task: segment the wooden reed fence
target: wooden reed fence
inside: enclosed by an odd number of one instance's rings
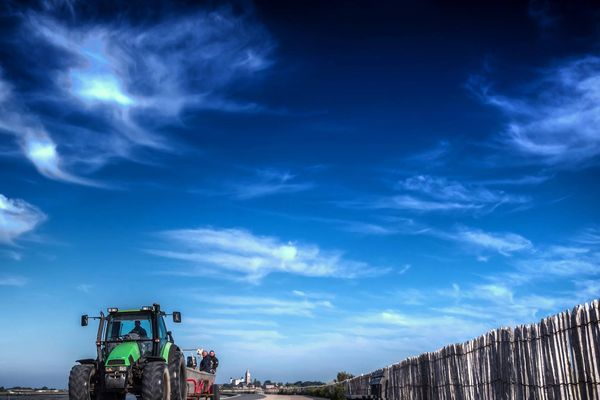
[[[519,326],[515,328],[500,328],[465,343],[449,345],[438,351],[412,357],[377,371],[341,382],[346,398],[379,398],[387,400],[424,400],[519,399],[552,400],[565,399],[600,400],[600,301],[595,301],[544,319],[536,324]]]

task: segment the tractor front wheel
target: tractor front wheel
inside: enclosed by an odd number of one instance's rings
[[[94,400],[95,398],[94,394],[93,379],[95,369],[94,365],[76,365],[70,370],[68,389],[69,387],[69,400]]]
[[[171,392],[169,371],[166,362],[150,362],[144,367],[142,381],[142,400],[170,400]]]
[[[168,366],[169,370],[171,390],[171,400],[187,400],[187,386],[185,364],[183,354],[172,346],[169,355],[169,362]]]

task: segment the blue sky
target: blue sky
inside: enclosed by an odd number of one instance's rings
[[[94,327],[79,328],[78,317],[110,306],[129,307],[160,302],[165,309],[182,311],[184,323],[171,328],[181,346],[215,348],[221,361],[220,382],[249,370],[261,380],[331,380],[340,369],[360,374],[449,343],[468,339],[495,327],[526,323],[600,296],[599,162],[600,158],[600,58],[598,54],[598,11],[574,3],[557,6],[541,1],[517,4],[466,4],[348,2],[328,5],[300,2],[242,2],[214,5],[158,2],[152,11],[138,2],[91,4],[77,2],[50,1],[1,5],[0,66],[0,385],[48,385],[64,387],[73,360],[93,355]]]

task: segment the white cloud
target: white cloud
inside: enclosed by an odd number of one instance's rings
[[[575,238],[576,242],[586,245],[600,246],[600,229],[596,227],[592,227],[584,230]]]
[[[23,235],[34,230],[39,224],[43,222],[46,218],[45,214],[36,207],[20,199],[10,199],[0,193],[0,243],[11,244],[17,239]]]
[[[19,87],[0,80],[0,128],[16,137],[24,156],[47,178],[71,183],[92,185],[92,181],[74,175],[71,171],[77,170],[86,175],[117,159],[141,161],[142,149],[175,151],[175,141],[158,133],[168,126],[181,125],[180,114],[187,109],[213,109],[236,112],[258,111],[261,107],[251,103],[237,103],[229,93],[231,85],[241,80],[253,78],[254,74],[270,66],[269,54],[273,46],[270,36],[249,14],[235,14],[225,9],[218,11],[197,11],[183,15],[166,17],[154,24],[130,24],[125,17],[113,23],[66,24],[48,16],[53,13],[51,9],[46,13],[23,12],[23,32],[15,30],[13,35],[26,34],[29,39],[21,45],[40,46],[62,62],[43,71],[51,85],[31,85],[21,93]],[[37,63],[22,61],[32,76],[39,74]],[[42,112],[35,106],[41,97],[48,103]],[[60,110],[59,118],[52,109]]]
[[[406,192],[417,193],[418,197],[414,195],[402,195],[394,197],[389,204],[398,208],[420,211],[441,211],[464,210],[491,210],[503,204],[521,204],[529,201],[528,197],[509,194],[500,190],[491,190],[480,184],[470,183],[463,183],[442,177],[436,177],[425,175],[417,175],[398,182],[398,188]]]
[[[424,199],[409,195],[399,195],[391,198],[386,198],[376,203],[374,208],[382,208],[406,210],[410,210],[423,212],[440,211],[454,211],[477,210],[481,210],[483,206],[476,204],[468,204],[452,201],[443,201]]]
[[[487,232],[473,228],[461,227],[456,232],[449,235],[450,238],[459,242],[486,250],[494,251],[503,255],[507,256],[513,253],[533,249],[533,244],[529,240],[520,235],[513,233],[497,233]]]
[[[528,90],[520,96],[506,96],[495,94],[487,87],[478,86],[477,89],[483,101],[503,111],[508,119],[505,129],[500,136],[500,140],[524,156],[545,164],[557,166],[566,166],[583,165],[595,161],[600,154],[600,69],[600,57],[588,56],[555,67],[546,69],[534,84],[528,84]]]
[[[330,310],[334,308],[333,304],[328,300],[310,300],[306,299],[298,300],[292,300],[269,297],[237,296],[215,296],[208,299],[199,298],[200,301],[204,300],[215,304],[221,307],[219,311],[228,314],[241,314],[252,315],[256,314],[275,315],[286,315],[312,317],[316,311]]]
[[[435,228],[424,228],[416,234],[428,235],[437,238],[455,242],[468,250],[476,252],[478,261],[485,262],[490,259],[485,253],[493,252],[506,256],[511,256],[512,254],[530,252],[534,250],[533,242],[518,234],[509,232],[490,232],[475,228],[464,226],[459,226],[450,231],[442,230]]]
[[[79,285],[75,288],[79,291],[87,294],[91,292],[91,291],[94,287],[94,285],[90,284],[83,283]]]
[[[27,284],[27,279],[23,277],[13,276],[3,276],[5,277],[0,277],[0,286],[10,286],[19,287],[23,286]]]
[[[537,252],[533,257],[526,258],[518,261],[517,265],[522,273],[524,273],[531,277],[572,277],[579,276],[581,277],[600,274],[600,251],[596,248],[571,247],[559,246],[551,246]]]
[[[241,200],[245,200],[278,194],[302,192],[311,189],[314,185],[308,182],[299,182],[296,176],[286,171],[280,171],[272,169],[257,170],[255,179],[231,184],[231,191],[233,196]]]
[[[21,125],[20,129],[22,150],[26,158],[30,160],[41,174],[51,179],[72,183],[93,186],[98,186],[100,185],[91,181],[71,174],[65,171],[62,165],[63,163],[57,151],[56,145],[44,130],[37,128],[33,128]]]
[[[398,193],[391,196],[380,196],[365,199],[338,203],[341,205],[356,208],[403,210],[418,212],[457,212],[488,213],[503,205],[514,204],[524,204],[530,202],[530,196],[511,194],[501,190],[487,188],[485,182],[460,182],[442,177],[438,177],[426,175],[416,175],[397,182],[394,188]]]
[[[152,249],[148,251],[155,255],[188,262],[199,268],[215,268],[247,280],[256,282],[271,273],[286,273],[314,277],[327,277],[350,278],[372,275],[381,272],[362,262],[345,259],[340,251],[323,251],[316,245],[285,242],[273,237],[255,235],[243,229],[217,229],[209,227],[205,228],[163,231],[160,235],[173,249]]]

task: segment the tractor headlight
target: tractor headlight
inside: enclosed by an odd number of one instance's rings
[[[151,311],[152,309],[152,307],[150,306],[144,306],[140,309],[143,311]]]
[[[108,312],[110,313],[114,313],[118,312],[118,308],[108,308]]]

